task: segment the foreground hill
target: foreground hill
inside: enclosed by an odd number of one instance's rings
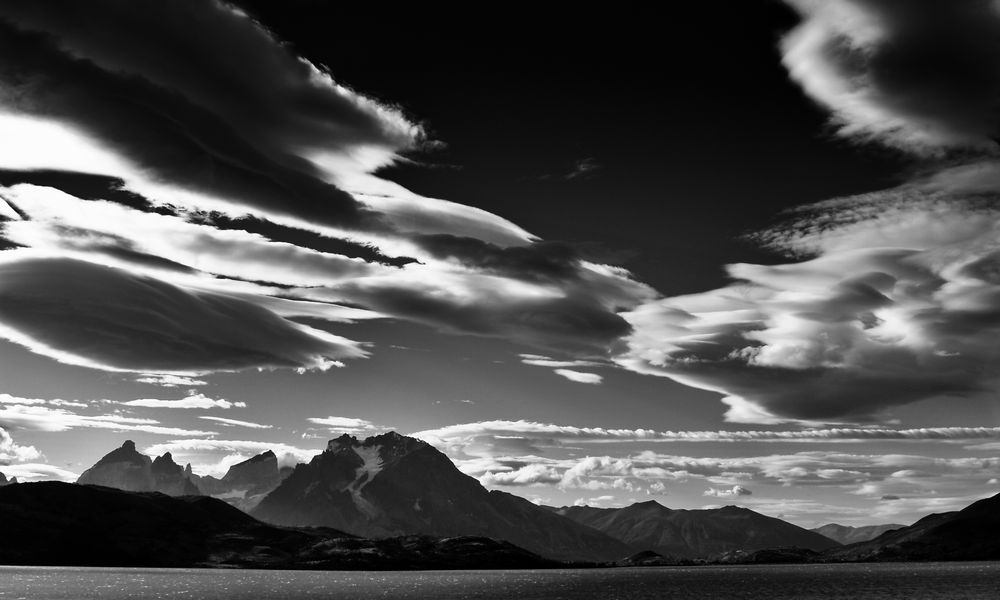
[[[718,509],[692,510],[675,510],[665,507],[654,501],[648,501],[621,508],[598,508],[583,506],[551,508],[556,513],[603,532],[627,544],[636,550],[649,550],[665,556],[686,558],[705,557],[735,551],[751,552],[770,548],[793,547],[819,551],[840,545],[833,540],[776,518],[769,517],[744,508],[729,506]]]
[[[488,491],[475,479],[460,472],[446,456],[425,442],[392,432],[360,441],[347,435],[331,441],[326,450],[306,464],[301,464],[272,492],[265,497],[251,513],[265,522],[296,526],[326,526],[373,538],[415,534],[438,536],[476,535],[504,540],[546,557],[563,560],[616,560],[633,553],[628,545],[607,535],[547,510],[519,497],[499,491]]]
[[[824,553],[823,559],[844,561],[939,560],[1000,560],[1000,493],[992,497],[980,500],[959,511],[929,515],[910,526],[887,532],[869,541],[853,544]]]
[[[337,569],[522,568],[555,567],[554,563],[510,544],[482,537],[435,538],[414,536],[374,541],[356,538],[332,529],[295,529],[266,525],[218,499],[197,496],[171,497],[158,493],[124,491],[105,487],[40,481],[0,487],[0,521],[3,525],[3,542],[0,546],[0,564],[157,567],[225,566],[264,568]]]
[[[861,542],[868,541],[877,537],[888,531],[905,527],[904,525],[898,524],[887,524],[857,527],[847,526],[831,523],[820,527],[811,529],[814,532],[846,545]]]

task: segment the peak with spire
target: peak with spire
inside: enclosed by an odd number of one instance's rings
[[[106,486],[129,491],[157,491],[170,495],[192,495],[201,493],[184,469],[174,462],[172,454],[168,452],[154,460],[136,450],[135,442],[127,439],[123,444],[100,459],[96,464],[81,475],[76,483]]]

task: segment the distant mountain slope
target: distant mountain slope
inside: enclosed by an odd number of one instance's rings
[[[417,536],[376,541],[355,538],[331,529],[298,530],[265,525],[222,501],[206,497],[170,497],[159,493],[123,491],[105,487],[54,482],[39,482],[0,487],[0,521],[3,525],[3,542],[0,546],[0,565],[52,565],[162,567],[229,566],[271,568],[348,569],[497,568],[538,568],[556,565],[522,549],[496,540],[472,537],[441,539]]]
[[[242,510],[249,511],[255,507],[265,495],[275,489],[285,477],[291,474],[292,468],[279,468],[277,457],[272,450],[268,450],[230,467],[222,480],[209,476],[190,475],[192,479],[203,493],[222,499]]]
[[[0,472],[0,486],[10,485],[18,483],[17,478],[13,477],[8,480],[4,473]]]
[[[887,532],[872,540],[825,552],[823,557],[835,560],[1000,560],[1000,493],[990,498],[980,500],[959,511],[929,515],[910,526]]]
[[[330,526],[367,537],[384,537],[411,534],[442,536],[475,535],[501,539],[550,558],[580,560],[616,560],[631,554],[628,546],[604,534],[553,513],[521,498],[503,492],[486,490],[477,480],[460,472],[446,456],[425,442],[392,432],[360,441],[347,435],[331,441],[327,449],[307,463],[298,465],[293,473],[259,503],[251,514],[265,521],[279,524]]]
[[[778,519],[765,516],[750,510],[733,506],[717,509],[695,510],[675,510],[665,507],[654,501],[647,501],[622,508],[566,507],[549,509],[559,514],[605,533],[627,544],[636,550],[650,550],[663,555],[688,558],[709,556],[737,550],[748,552],[769,548],[796,547],[819,551],[838,546],[837,542],[818,534]]]
[[[156,491],[170,495],[183,495],[200,494],[199,490],[189,477],[190,471],[184,469],[175,463],[169,452],[153,460],[137,451],[134,442],[127,440],[123,445],[104,456],[92,467],[88,469],[78,478],[77,483],[104,486],[129,491]]]
[[[868,541],[877,537],[888,531],[905,527],[904,525],[896,524],[887,524],[857,527],[846,526],[837,524],[828,524],[809,530],[846,545],[861,542]]]

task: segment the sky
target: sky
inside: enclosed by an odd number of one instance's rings
[[[19,480],[72,479],[127,438],[151,456],[168,452],[200,474],[222,475],[235,462],[271,448],[288,464],[307,460],[344,431],[362,437],[393,429],[431,442],[482,484],[550,505],[620,506],[652,499],[674,509],[742,505],[801,525],[905,523],[1000,492],[1000,406],[997,401],[1000,318],[1000,164],[996,139],[1000,125],[1000,5],[987,1],[765,0],[672,7],[667,16],[633,2],[595,13],[515,4],[485,11],[350,9],[319,1],[109,0],[10,1],[1,4],[0,131],[0,471]]]

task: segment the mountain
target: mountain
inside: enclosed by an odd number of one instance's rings
[[[1000,560],[1000,493],[992,497],[980,500],[959,511],[930,515],[909,526],[887,532],[871,540],[854,544],[826,552],[823,557],[830,560],[850,561],[939,560]]]
[[[275,489],[292,471],[290,467],[279,468],[277,456],[269,450],[230,467],[223,479],[206,476],[191,475],[192,479],[203,493],[222,499],[247,512],[255,507],[265,495]]]
[[[123,491],[106,487],[56,482],[38,482],[0,487],[0,521],[3,525],[3,542],[0,546],[0,565],[57,565],[133,567],[236,567],[299,569],[421,569],[541,568],[559,566],[513,545],[484,538],[461,538],[439,539],[417,536],[376,541],[359,539],[331,529],[298,529],[267,526],[220,500],[201,496],[171,497],[156,493]]]
[[[665,507],[654,501],[648,501],[621,508],[598,508],[583,506],[551,508],[553,512],[603,532],[627,544],[635,550],[650,550],[662,555],[687,558],[702,557],[735,551],[751,552],[768,548],[795,547],[818,551],[838,546],[838,542],[776,518],[768,517],[744,508],[729,506],[717,509],[693,510],[675,510]]]
[[[6,476],[0,471],[0,486],[10,485],[18,483],[17,478],[13,477],[8,480]]]
[[[346,434],[329,442],[327,449],[306,464],[301,464],[251,511],[251,515],[270,523],[299,526],[329,526],[365,537],[385,537],[416,534],[439,536],[475,535],[504,540],[546,557],[564,560],[615,560],[631,554],[630,548],[618,540],[558,515],[516,496],[498,491],[488,491],[475,479],[460,472],[446,456],[425,442],[392,432],[360,441]]]
[[[896,524],[889,524],[855,527],[847,526],[836,524],[828,524],[810,530],[845,545],[860,542],[868,541],[877,537],[888,531],[905,527],[904,525]]]
[[[154,459],[151,466],[151,471],[154,483],[154,490],[169,495],[177,496],[182,495],[199,495],[200,491],[189,478],[186,470],[174,462],[171,453],[167,452],[163,455]]]
[[[174,462],[170,452],[154,460],[136,450],[134,442],[127,440],[124,444],[106,455],[78,478],[77,483],[104,486],[129,491],[157,491],[170,495],[183,495],[200,494],[199,490],[188,475],[190,471],[182,468]]]

